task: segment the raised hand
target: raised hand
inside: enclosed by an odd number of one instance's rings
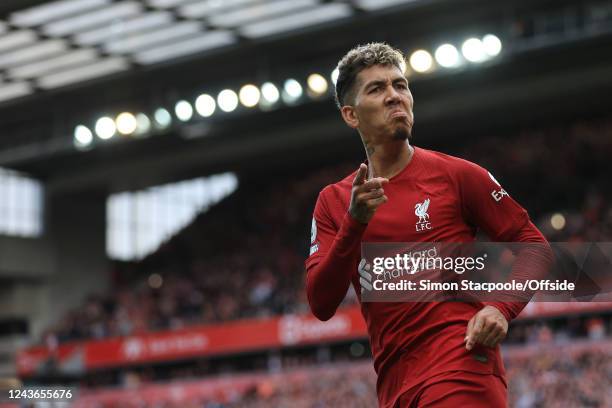
[[[380,205],[384,204],[388,199],[384,192],[383,185],[389,182],[387,178],[375,177],[366,181],[368,169],[367,165],[362,163],[358,170],[354,180],[351,195],[351,200],[349,210],[350,215],[357,221],[366,225],[371,219]]]

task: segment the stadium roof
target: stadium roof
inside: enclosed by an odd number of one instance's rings
[[[490,31],[517,38],[516,31],[524,16],[540,12],[560,13],[575,2],[542,0],[504,2],[504,6],[485,0],[59,0],[2,0],[0,10],[0,165],[29,172],[58,186],[78,189],[113,184],[113,189],[156,183],[162,177],[177,178],[246,164],[246,159],[266,151],[275,158],[308,149],[323,155],[317,144],[340,140],[351,132],[344,129],[330,100],[268,112],[251,113],[237,120],[229,118],[198,125],[172,129],[167,136],[123,144],[118,142],[89,152],[76,152],[71,144],[74,126],[105,114],[171,104],[182,98],[194,98],[202,89],[238,86],[247,81],[256,83],[317,71],[325,74],[348,48],[362,42],[384,40],[407,51],[431,46],[442,41]],[[521,53],[508,54],[496,63],[450,75],[412,82],[416,98],[417,130],[444,133],[443,123],[458,115],[465,119],[465,132],[475,126],[510,121],[502,112],[511,112],[513,120],[533,120],[535,102],[543,113],[567,106],[566,83],[582,82],[574,90],[582,109],[591,109],[598,99],[591,98],[594,91],[603,94],[610,89],[609,66],[610,33],[603,30],[588,38],[555,37],[530,51],[528,43]],[[216,137],[207,138],[190,136],[205,133]]]
[[[4,18],[0,20],[0,103],[47,90],[60,88],[162,63],[174,63],[191,58],[202,58],[213,51],[279,35],[290,35],[295,32],[340,23],[356,16],[393,8],[424,5],[431,2],[426,0],[357,0],[350,2],[338,0],[325,1],[317,0],[59,0],[42,2],[3,2]],[[18,4],[26,7],[15,8]]]

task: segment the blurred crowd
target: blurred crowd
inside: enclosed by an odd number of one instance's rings
[[[280,314],[309,311],[304,291],[303,263],[309,247],[311,216],[318,192],[327,184],[337,181],[355,169],[357,163],[343,163],[302,174],[278,175],[274,184],[263,185],[243,174],[238,191],[205,213],[141,262],[115,264],[112,273],[112,289],[107,293],[91,295],[82,306],[70,312],[44,334],[44,341],[50,346],[65,341],[130,335],[155,330],[177,329],[188,325],[218,323],[244,318],[263,318]],[[509,193],[528,209],[534,221],[551,242],[612,241],[612,199],[606,178],[612,170],[612,121],[604,120],[466,141],[456,147],[428,147],[471,160],[490,170]],[[504,351],[508,375],[510,406],[519,408],[554,407],[612,407],[612,314],[606,313],[540,321],[516,321],[509,333]],[[370,360],[356,363],[331,362],[323,363],[324,370],[312,367],[319,361],[309,356],[284,358],[274,370],[264,358],[257,366],[260,372],[250,387],[216,398],[199,398],[177,402],[163,399],[148,405],[141,401],[132,406],[163,408],[187,407],[224,408],[259,407],[376,407],[375,379]],[[191,377],[191,381],[210,381],[205,376],[241,370],[212,369],[205,364],[194,368],[166,369],[163,376],[130,370],[97,385],[122,384],[121,390],[136,390],[157,384],[180,384]],[[131,406],[124,400],[118,403],[83,405],[98,408]],[[351,288],[344,304],[354,304],[357,298]],[[284,373],[297,370],[302,373],[289,382]],[[605,342],[606,348],[590,347]],[[581,342],[587,346],[580,348],[573,347]]]
[[[591,348],[587,343],[585,348],[580,350],[547,348],[537,349],[531,353],[525,353],[506,359],[507,378],[509,386],[510,407],[518,408],[532,408],[536,407],[557,408],[573,407],[594,408],[612,407],[612,351],[608,348]]]
[[[509,385],[509,406],[515,408],[585,408],[590,407],[595,408],[612,407],[612,349],[586,349],[563,353],[553,349],[538,349],[520,356],[511,356],[506,358],[507,378]],[[317,408],[330,407],[373,407],[378,405],[375,396],[375,379],[370,369],[348,376],[339,368],[333,373],[326,376],[314,376],[299,384],[281,383],[276,386],[260,387],[257,393],[248,394],[233,403],[225,404],[210,403],[204,407],[246,408],[289,407]]]
[[[163,387],[155,390],[157,397],[154,402],[146,402],[146,395],[152,395],[154,385],[142,385],[115,395],[116,399],[114,403],[106,390],[96,391],[83,394],[83,398],[74,405],[80,408],[113,408],[121,406],[127,408],[247,408],[281,408],[376,407],[375,376],[369,359],[352,363],[335,363],[316,367],[310,366],[291,369],[275,374],[262,373],[218,378],[210,380],[192,380],[157,385]],[[608,341],[586,341],[565,345],[534,345],[527,347],[507,348],[503,351],[509,386],[509,408],[604,408],[612,405],[612,342]],[[197,390],[208,390],[198,394]]]
[[[153,384],[136,384],[124,389],[101,389],[81,392],[78,399],[69,404],[74,408],[288,408],[325,408],[329,407],[368,408],[377,406],[375,387],[376,379],[369,359],[350,363],[334,363],[316,367],[310,366],[289,369],[277,374],[260,373],[234,376],[224,376],[212,379],[186,380]],[[594,341],[590,340],[566,345],[550,345],[542,344],[525,347],[506,347],[503,351],[508,383],[509,408],[601,408],[612,407],[612,345],[611,341]],[[4,407],[17,408],[14,404],[0,405]]]
[[[58,324],[45,333],[46,342],[54,342],[135,334],[153,330],[176,329],[186,325],[223,322],[240,318],[257,318],[289,313],[308,312],[308,307],[303,286],[304,276],[303,265],[308,249],[312,211],[320,188],[351,171],[351,166],[342,164],[310,174],[306,177],[290,177],[273,187],[259,188],[256,194],[247,186],[196,219],[192,224],[164,245],[155,253],[139,263],[117,263],[113,275],[113,290],[103,295],[90,295],[83,306],[65,315]],[[348,305],[356,302],[355,292],[351,290],[343,304]]]
[[[303,174],[278,175],[273,184],[263,185],[242,174],[238,191],[199,217],[190,225],[140,263],[116,263],[113,272],[113,289],[107,293],[90,296],[82,307],[71,311],[45,333],[44,341],[56,344],[61,341],[129,335],[152,330],[176,329],[186,325],[222,322],[242,318],[254,318],[308,310],[303,287],[304,279],[303,262],[307,255],[311,216],[318,192],[327,184],[337,181],[356,168],[357,163],[343,163]],[[600,120],[508,135],[502,135],[465,141],[461,146],[438,149],[473,161],[491,170],[509,193],[528,209],[536,223],[551,241],[610,241],[612,237],[612,208],[606,175],[612,174],[612,120]],[[355,303],[355,294],[351,288],[345,303]]]
[[[203,407],[210,408],[266,408],[270,407],[281,408],[322,408],[326,407],[351,408],[368,408],[375,407],[378,403],[375,390],[375,377],[371,365],[361,363],[349,371],[343,365],[333,366],[327,371],[318,370],[295,381],[278,381],[264,380],[257,384],[244,394],[224,403],[215,401],[207,402]]]
[[[594,315],[590,314],[579,316],[565,316],[560,318],[544,320],[540,319],[533,321],[514,321],[503,344],[542,344],[564,344],[572,342],[578,339],[601,340],[607,338],[612,337],[612,313],[609,312],[601,315],[596,314]]]

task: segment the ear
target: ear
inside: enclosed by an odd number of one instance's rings
[[[357,114],[354,107],[349,105],[346,105],[341,108],[341,113],[344,120],[347,125],[352,128],[355,129],[359,126],[359,120],[357,116]]]

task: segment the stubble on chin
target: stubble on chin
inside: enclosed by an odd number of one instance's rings
[[[400,126],[395,129],[395,130],[393,134],[393,140],[405,141],[410,139],[412,135],[411,133],[411,129],[407,126]]]

